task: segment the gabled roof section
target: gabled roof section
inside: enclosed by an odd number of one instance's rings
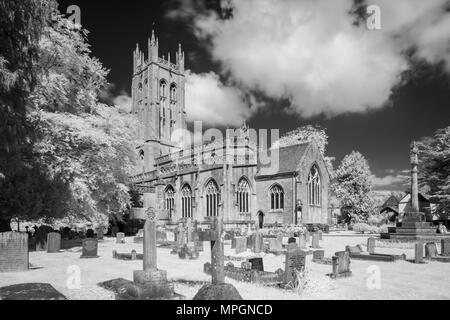
[[[265,153],[266,151],[260,152],[258,155],[258,169],[257,176],[270,176],[283,175],[296,172],[300,163],[310,147],[312,143],[308,142],[309,143],[297,144],[284,147],[267,151],[267,156]],[[261,158],[261,153],[264,157],[268,157],[271,161],[271,164],[261,164],[260,160]],[[271,159],[272,154],[278,150],[279,154],[277,158],[274,154],[275,159]]]

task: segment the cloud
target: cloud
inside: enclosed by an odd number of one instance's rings
[[[120,110],[126,112],[131,112],[132,108],[132,99],[129,95],[124,92],[122,94],[118,96],[113,99],[113,104],[119,107]]]
[[[361,18],[354,13],[357,8],[353,0],[332,0],[326,1],[300,0],[256,0],[222,1],[229,13],[226,19],[214,12],[205,9],[196,14],[193,9],[196,1],[185,2],[170,15],[193,20],[196,36],[206,44],[213,58],[221,63],[223,75],[229,76],[243,90],[255,90],[272,99],[288,99],[291,103],[290,111],[308,117],[324,113],[330,116],[350,112],[361,112],[382,108],[389,99],[395,87],[400,84],[402,72],[410,68],[405,52],[414,48],[414,57],[425,60],[430,63],[447,62],[447,67],[450,71],[449,41],[450,37],[450,14],[445,9],[446,0],[427,1],[417,0],[376,0],[381,9],[381,30],[368,30],[364,21],[357,26],[354,22]],[[239,118],[247,114],[243,105],[231,106],[232,100],[227,104],[236,112],[241,111]],[[218,118],[225,116],[222,111]]]
[[[252,111],[247,104],[245,94],[237,88],[224,85],[219,78],[219,76],[213,72],[200,74],[195,74],[188,71],[186,75],[186,108],[187,116],[189,121],[202,121],[208,125],[228,125],[237,126],[241,125],[246,118],[250,115]]]
[[[374,175],[373,174],[371,178],[372,180],[372,184],[376,187],[382,187],[399,186],[403,186],[407,180],[407,176],[403,174],[400,174],[396,175],[389,175],[382,177],[378,177]]]

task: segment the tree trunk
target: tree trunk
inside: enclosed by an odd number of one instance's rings
[[[12,231],[11,229],[10,222],[11,224],[11,219],[1,219],[0,217],[0,232],[7,232]]]

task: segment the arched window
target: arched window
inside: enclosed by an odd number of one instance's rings
[[[321,182],[319,173],[318,168],[314,165],[311,169],[311,170],[308,177],[308,204],[311,206],[320,206],[321,204]]]
[[[174,209],[175,197],[175,192],[172,186],[168,186],[165,191],[165,195],[164,199],[165,201],[165,209],[168,211],[169,219],[172,217],[172,213]]]
[[[215,181],[214,180],[210,180],[207,185],[205,190],[206,196],[206,210],[207,216],[217,216],[219,215],[219,211],[220,195],[219,189]]]
[[[165,80],[162,80],[160,83],[160,92],[159,90],[160,96],[160,100],[164,100],[167,96],[167,84]]]
[[[177,89],[175,84],[172,84],[170,88],[170,98],[171,102],[176,102],[177,98]]]
[[[193,200],[192,191],[189,185],[185,185],[182,189],[181,193],[182,209],[182,217],[185,218],[192,218],[192,207]]]
[[[280,185],[275,185],[270,189],[269,194],[271,206],[271,210],[276,210],[285,208],[284,207],[284,192]]]
[[[248,182],[246,179],[242,178],[239,182],[237,190],[237,202],[239,210],[239,213],[248,213],[249,211],[249,198],[250,190]]]

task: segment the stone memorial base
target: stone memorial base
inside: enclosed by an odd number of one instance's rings
[[[392,240],[404,241],[406,242],[421,241],[440,242],[441,239],[450,238],[450,234],[441,234],[437,233],[437,227],[431,222],[427,222],[423,221],[424,213],[415,213],[411,212],[405,214],[402,221],[401,226],[395,228],[389,228],[389,239]]]
[[[440,255],[436,256],[432,258],[431,257],[431,261],[434,261],[446,263],[450,263],[450,256],[445,256]]]
[[[167,275],[166,271],[153,269],[155,270],[140,270],[134,271],[133,276],[134,281],[123,284],[119,290],[118,299],[121,300],[183,300],[184,296],[175,293],[173,285],[167,281]]]
[[[192,300],[217,300],[221,301],[228,300],[243,300],[236,288],[230,284],[207,284],[202,287],[197,293]]]

